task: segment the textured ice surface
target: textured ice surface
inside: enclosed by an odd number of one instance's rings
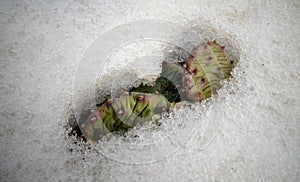
[[[81,181],[167,181],[188,181],[211,180],[238,181],[242,180],[255,181],[299,181],[300,141],[299,137],[300,101],[298,94],[300,89],[299,58],[299,1],[278,2],[256,1],[249,2],[231,1],[186,1],[136,2],[130,1],[114,2],[86,1],[62,2],[56,1],[44,2],[2,1],[0,7],[1,19],[0,38],[1,42],[0,79],[1,106],[0,125],[0,169],[1,181],[39,181],[43,180],[54,181],[76,180]],[[85,51],[100,35],[114,27],[138,19],[163,19],[185,24],[192,22],[207,22],[219,32],[223,32],[230,39],[235,39],[241,50],[241,64],[234,70],[234,79],[221,90],[218,97],[211,101],[203,111],[199,122],[204,123],[217,122],[206,126],[206,130],[197,130],[186,144],[176,153],[159,162],[141,165],[131,165],[106,158],[91,146],[79,146],[67,137],[64,127],[66,123],[65,114],[72,96],[72,83],[76,68]],[[205,140],[209,136],[214,140]]]

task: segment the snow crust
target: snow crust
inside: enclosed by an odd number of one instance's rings
[[[299,1],[258,1],[244,2],[232,0],[226,1],[158,1],[78,1],[0,1],[0,36],[1,43],[0,48],[0,105],[0,181],[187,181],[300,181],[300,160],[300,98],[298,94],[300,90],[299,11]],[[192,109],[175,112],[171,123],[181,124],[178,131],[188,130],[186,120],[193,121],[193,132],[180,132],[191,137],[177,143],[171,153],[161,148],[145,163],[142,153],[136,157],[126,148],[125,152],[104,151],[89,144],[74,144],[75,139],[68,137],[65,127],[67,123],[67,114],[71,101],[82,93],[74,93],[74,75],[87,50],[101,35],[125,23],[145,19],[157,19],[175,22],[183,26],[206,25],[212,29],[212,38],[219,34],[234,42],[236,47],[240,50],[240,63],[233,72],[233,79],[225,84],[224,88],[219,91],[219,95],[206,103],[193,105]],[[155,137],[160,138],[173,132],[161,130]],[[142,127],[137,131],[151,139]],[[171,128],[166,117],[164,126]],[[123,50],[119,49],[116,55],[121,55]],[[147,153],[147,149],[140,152]]]

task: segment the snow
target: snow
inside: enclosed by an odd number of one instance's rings
[[[297,95],[300,89],[299,56],[299,2],[295,1],[278,2],[259,1],[245,2],[230,0],[225,3],[221,1],[139,1],[79,1],[68,1],[30,2],[24,1],[2,1],[0,7],[1,20],[0,35],[1,44],[0,65],[0,97],[1,101],[0,128],[0,181],[7,181],[154,181],[300,181],[300,146],[299,121],[300,99]],[[151,142],[152,139],[173,137],[175,143],[158,142],[158,146],[132,150],[127,146],[115,145],[120,139],[116,138],[114,145],[98,146],[83,144],[74,144],[75,138],[69,137],[65,128],[70,104],[79,105],[87,101],[81,98],[94,89],[88,86],[103,74],[93,63],[85,69],[89,70],[83,73],[93,77],[85,77],[78,72],[89,49],[94,46],[99,38],[112,30],[125,24],[147,19],[151,19],[174,22],[185,27],[201,25],[200,29],[212,33],[203,37],[218,38],[226,44],[225,38],[233,42],[233,46],[239,50],[240,62],[234,71],[234,78],[225,84],[224,88],[219,91],[219,96],[208,101],[174,113],[173,119],[165,118],[163,126],[153,132],[142,127],[127,135],[138,133],[145,138],[144,142]],[[114,51],[103,52],[113,54],[105,68],[117,69],[121,66],[128,66],[127,61],[136,61],[137,75],[142,76],[159,71],[146,69],[143,61],[146,55],[147,63],[160,60],[162,52],[156,52],[158,47],[167,47],[154,41],[137,41]],[[180,29],[164,31],[179,36]],[[179,123],[184,124],[181,128],[171,127]],[[143,43],[146,49],[139,49]],[[128,142],[142,142],[134,139]]]

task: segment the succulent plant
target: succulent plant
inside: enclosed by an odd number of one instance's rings
[[[154,86],[140,86],[131,90],[136,91],[150,93],[158,92],[165,96],[170,102],[188,101],[193,102],[198,102],[210,97],[215,94],[217,90],[221,88],[221,81],[229,77],[233,66],[233,62],[229,60],[227,55],[224,49],[225,47],[220,45],[214,41],[201,44],[194,48],[186,61],[182,63],[178,63],[163,61],[162,68],[161,77],[157,79]]]
[[[178,63],[163,61],[161,74],[153,86],[147,86],[141,85],[136,88],[132,88],[129,93],[105,102],[105,103],[101,105],[97,111],[92,113],[85,122],[79,125],[80,129],[85,137],[96,142],[101,136],[114,131],[126,131],[130,128],[134,127],[137,123],[141,123],[146,121],[150,121],[152,116],[167,111],[172,107],[174,102],[187,101],[194,102],[198,102],[210,97],[215,94],[217,90],[221,88],[221,81],[229,77],[230,77],[234,62],[229,60],[223,46],[222,46],[214,41],[201,44],[194,48],[186,61]]]
[[[150,94],[134,92],[130,92],[125,94],[118,98],[115,98],[111,100],[107,100],[99,109],[91,114],[86,121],[79,126],[84,136],[88,139],[95,141],[97,141],[101,136],[114,131],[126,131],[130,128],[134,127],[137,123],[141,123],[146,121],[150,121],[153,115],[162,113],[169,110],[172,105],[165,97],[159,94]]]
[[[233,66],[234,62],[229,60],[227,55],[224,50],[225,46],[222,46],[214,41],[212,42],[208,42],[200,45],[193,49],[191,54],[188,59],[183,66],[192,77],[194,82],[195,87],[198,92],[199,101],[210,97],[215,94],[217,90],[221,88],[221,81],[228,78],[230,76]]]

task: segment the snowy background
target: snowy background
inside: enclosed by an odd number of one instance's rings
[[[215,181],[300,181],[300,98],[297,94],[300,90],[300,48],[299,43],[300,35],[300,3],[296,1],[276,2],[259,1],[245,2],[231,0],[227,1],[166,1],[155,2],[151,1],[76,1],[0,1],[1,22],[0,33],[1,48],[0,61],[0,110],[0,181],[68,181],[72,180],[81,181]],[[238,43],[241,62],[234,72],[235,79],[219,92],[219,97],[212,101],[201,117],[205,121],[212,122],[218,119],[220,124],[214,131],[214,137],[205,145],[201,144],[203,137],[200,131],[194,133],[190,139],[177,153],[158,162],[140,165],[127,164],[107,158],[97,152],[93,152],[93,146],[89,149],[73,144],[65,129],[67,112],[72,96],[72,86],[77,67],[85,52],[98,37],[115,27],[131,21],[144,19],[162,19],[184,24],[193,21],[207,22],[218,31],[222,31]]]

